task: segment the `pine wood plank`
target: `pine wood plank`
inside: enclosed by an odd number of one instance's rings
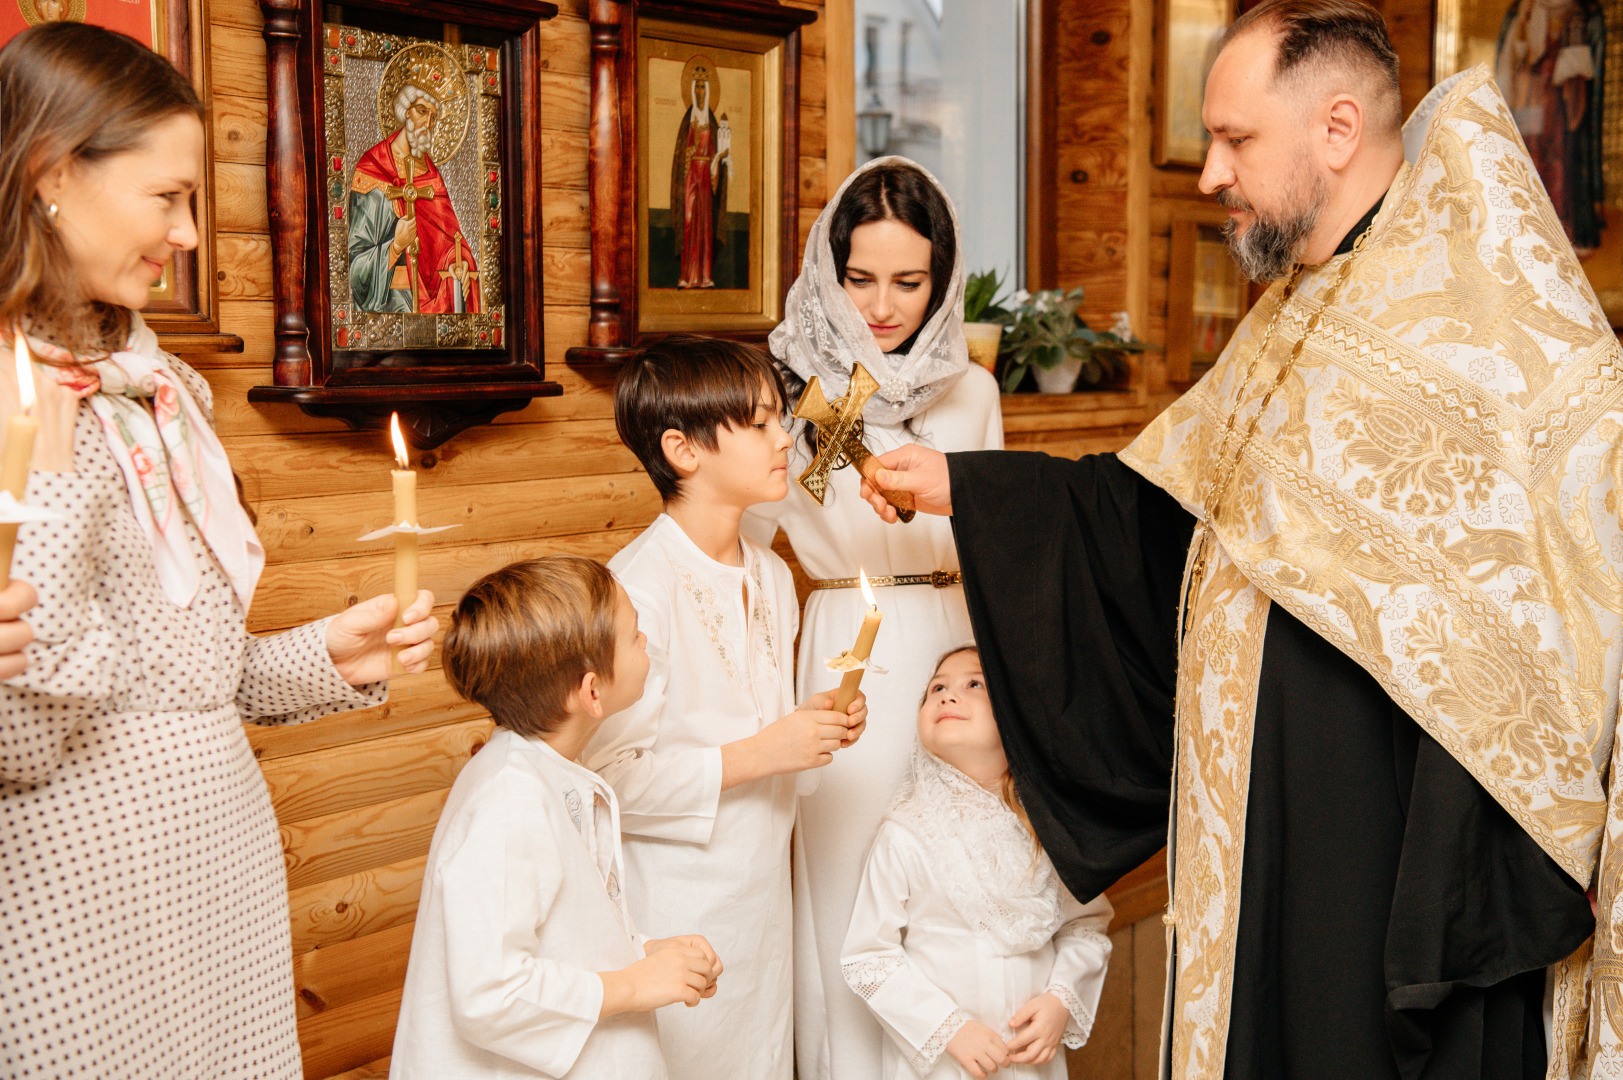
[[[799,147],[801,155],[824,159],[826,152],[827,128],[827,113],[825,108],[809,104],[803,99],[800,111],[800,136]],[[826,194],[817,201],[826,201]]]
[[[410,923],[307,952],[295,958],[294,965],[297,1019],[302,1020],[376,996],[403,988],[414,925]]]
[[[451,545],[463,546],[647,526],[661,511],[661,500],[644,473],[472,485],[419,484],[418,497],[420,520],[432,525],[462,525],[456,532],[422,537],[423,554]],[[260,506],[258,533],[266,548],[279,561],[310,561],[369,555],[379,550],[379,542],[361,543],[355,538],[389,523],[390,503],[381,495],[371,499],[347,495],[267,501]]]
[[[214,204],[216,229],[229,233],[269,233],[269,221],[265,166],[217,160],[214,171]]]
[[[210,368],[206,373],[214,389],[216,429],[222,437],[231,436],[351,431],[341,419],[310,417],[291,405],[248,402],[246,395],[251,386],[270,384],[271,374],[269,368]],[[549,359],[545,375],[564,386],[563,396],[533,400],[526,408],[497,417],[496,424],[534,423],[554,419],[584,419],[613,417],[612,395],[603,391],[612,386],[613,374],[609,372],[583,374]]]
[[[264,100],[217,93],[213,97],[211,114],[213,122],[213,153],[216,161],[230,161],[261,165],[265,164],[267,133],[267,107]]]
[[[620,442],[611,418],[474,427],[432,451],[414,452],[413,461],[423,488],[635,472],[641,469],[634,455]],[[270,500],[365,493],[383,496],[390,456],[378,431],[349,431],[322,435],[278,435],[232,436],[222,440],[241,478],[250,504],[259,509]]]
[[[542,250],[541,262],[544,296],[549,304],[583,305],[589,303],[591,283],[591,259],[589,250],[547,247]]]
[[[426,854],[439,813],[449,792],[449,787],[305,821],[279,825],[290,890]]]
[[[563,187],[585,191],[588,187],[588,166],[589,158],[588,135],[583,131],[567,131],[544,128],[541,137],[541,181],[544,186]]]
[[[413,922],[416,913],[426,861],[425,855],[291,890],[289,900],[294,955]]]
[[[257,33],[262,31],[263,25],[262,13],[256,0],[210,0],[208,13],[210,22],[216,26],[232,26],[251,30]]]
[[[210,33],[212,93],[266,101],[267,96],[267,75],[265,42],[261,32],[236,26],[215,24]]]
[[[563,15],[561,11],[559,16],[538,25],[538,39],[542,69],[589,77],[591,65],[589,25],[585,19]]]
[[[820,204],[826,200],[828,191],[826,163],[822,157],[814,157],[802,156],[799,160],[799,171],[798,194],[801,203]]]
[[[332,815],[381,802],[449,787],[462,767],[487,741],[494,727],[490,719],[474,719],[350,745],[264,761],[261,766],[279,822],[292,823]]]
[[[261,579],[249,619],[250,630],[291,626],[340,609],[363,598],[393,591],[393,555],[386,553],[364,557],[308,563],[270,563]],[[446,601],[461,595],[478,578],[513,561],[560,553],[579,554],[605,562],[640,533],[638,529],[617,530],[535,540],[426,549],[420,561],[420,585]]]
[[[542,232],[546,246],[557,248],[590,248],[589,196],[585,191],[572,188],[542,187]],[[548,293],[548,299],[556,302],[557,298]]]
[[[813,55],[803,52],[801,58],[800,87],[801,102],[806,103],[825,104],[827,97],[827,63],[824,55]]]
[[[1087,431],[1091,429],[1117,427],[1132,424],[1146,424],[1151,417],[1135,402],[1131,405],[1113,409],[1082,410],[1006,417],[1004,426],[1007,435],[1049,432]],[[1072,395],[1051,395],[1070,399]]]
[[[298,1026],[305,1080],[327,1080],[347,1070],[360,1069],[389,1054],[402,998],[402,992],[397,990],[322,1013],[300,1022]]]
[[[801,39],[800,47],[803,58],[812,56],[825,57],[827,50],[827,17],[821,15],[817,20],[800,28]],[[789,2],[784,5],[789,6],[821,11],[824,6],[819,2]],[[802,103],[810,100],[809,95],[802,92]]]
[[[263,234],[242,234],[220,232],[216,236],[218,296],[223,300],[238,299],[273,299],[269,237]]]
[[[1139,424],[1129,428],[1103,431],[1080,435],[1068,433],[1045,433],[1033,436],[1012,436],[1007,439],[1005,448],[1012,450],[1038,450],[1061,458],[1074,459],[1089,454],[1118,452],[1129,444],[1143,428]]]
[[[378,1060],[331,1077],[326,1080],[387,1080],[390,1072],[391,1057],[385,1057]]]
[[[291,725],[244,724],[244,730],[257,759],[264,763],[297,754],[381,738],[405,732],[482,718],[488,715],[482,707],[464,700],[448,686],[438,668],[418,674],[397,676],[390,680],[389,701],[372,708],[339,713],[303,724]]]
[[[590,112],[590,82],[586,75],[551,71],[542,71],[539,80],[543,125],[548,128],[583,132],[587,130]]]

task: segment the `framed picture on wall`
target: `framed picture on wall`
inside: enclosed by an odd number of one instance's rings
[[[765,257],[781,247],[784,162],[783,38],[646,18],[638,24],[638,267],[639,329],[643,331],[769,330],[781,320],[781,271],[779,259]]]
[[[562,390],[545,378],[542,340],[540,71],[538,27],[558,10],[544,0],[376,0],[325,8],[302,0],[265,0],[269,102],[267,178],[276,305],[274,385],[253,387],[248,400],[289,402],[314,415],[339,417],[357,427],[382,426],[397,411],[413,445],[430,448],[468,427]]]
[[[587,345],[567,351],[568,362],[587,365],[617,362],[642,342],[671,332],[692,331],[762,343],[779,320],[798,241],[800,27],[815,20],[818,12],[765,0],[593,0],[588,12],[594,40],[589,170],[592,247],[592,285]]]
[[[1197,203],[1175,208],[1170,235],[1166,361],[1167,379],[1175,385],[1191,385],[1209,370],[1254,301],[1251,285],[1241,274],[1228,249],[1222,228],[1228,214],[1221,208]]]
[[[1434,63],[1437,81],[1482,63],[1491,68],[1566,232],[1614,326],[1623,325],[1623,97],[1619,67],[1623,62],[1623,0],[1438,0],[1435,26]]]
[[[72,21],[101,26],[124,33],[166,57],[191,82],[206,103],[210,98],[207,85],[201,0],[0,0],[0,48],[27,27],[61,21]],[[196,251],[178,252],[152,291],[142,314],[150,326],[162,336],[165,347],[184,353],[200,347],[211,351],[241,350],[240,338],[219,336],[212,268],[212,217],[210,202],[213,186],[212,155],[206,151],[204,184],[198,192],[194,208],[200,239]]]
[[[1216,54],[1218,41],[1235,17],[1235,0],[1157,0],[1156,27],[1156,60],[1154,68],[1154,106],[1153,158],[1156,165],[1203,166],[1209,138],[1200,116],[1206,78]]]

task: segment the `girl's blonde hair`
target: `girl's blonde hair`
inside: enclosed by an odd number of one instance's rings
[[[1034,828],[1019,796],[1011,771],[1006,770],[1000,786],[999,794],[1002,800],[1015,815],[1027,832],[1033,845],[1034,853],[1041,848]],[[979,647],[973,643],[955,647],[942,654],[934,666],[919,704],[921,709],[930,696],[930,685],[947,660],[962,653],[973,653],[980,659]]]

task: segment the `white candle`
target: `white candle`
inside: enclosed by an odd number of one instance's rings
[[[391,415],[391,438],[398,468],[392,471],[395,525],[417,527],[416,474],[410,467],[396,412]],[[404,613],[415,600],[418,592],[418,534],[402,531],[395,534],[395,561],[394,590],[398,606],[396,626],[404,625]],[[396,650],[393,667],[396,674],[404,673]]]
[[[869,606],[851,653],[855,659],[866,662],[869,658],[882,616],[864,571],[859,569],[859,575],[861,591]],[[859,667],[845,673],[835,700],[834,711],[844,715],[858,692],[865,668]]]
[[[0,455],[0,489],[8,491],[19,501],[24,498],[35,438],[40,425],[39,420],[28,414],[35,401],[36,395],[30,354],[22,334],[18,333],[13,341],[20,405],[19,411],[9,418],[6,431],[3,451]],[[18,524],[0,524],[0,589],[9,584],[11,563],[18,529]]]

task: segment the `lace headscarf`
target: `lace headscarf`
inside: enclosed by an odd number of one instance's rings
[[[1003,800],[954,767],[929,753],[915,740],[909,776],[885,816],[917,836],[952,908],[974,928],[992,938],[1002,956],[1016,956],[1037,948],[1052,938],[1062,924],[1061,885],[1047,854],[1035,845],[1027,828]]]
[[[787,293],[785,320],[769,335],[770,352],[804,380],[817,376],[830,401],[844,394],[855,362],[860,361],[881,385],[864,409],[864,419],[871,423],[898,424],[921,413],[952,386],[968,367],[969,359],[962,324],[965,278],[963,249],[956,211],[941,184],[926,170],[904,157],[890,156],[873,159],[851,175],[819,215],[808,236],[801,273]],[[847,190],[856,179],[876,167],[896,164],[914,167],[938,190],[946,204],[958,244],[949,282],[932,282],[932,288],[944,291],[939,306],[915,336],[906,353],[883,354],[867,324],[839,280],[830,238],[832,219]]]

